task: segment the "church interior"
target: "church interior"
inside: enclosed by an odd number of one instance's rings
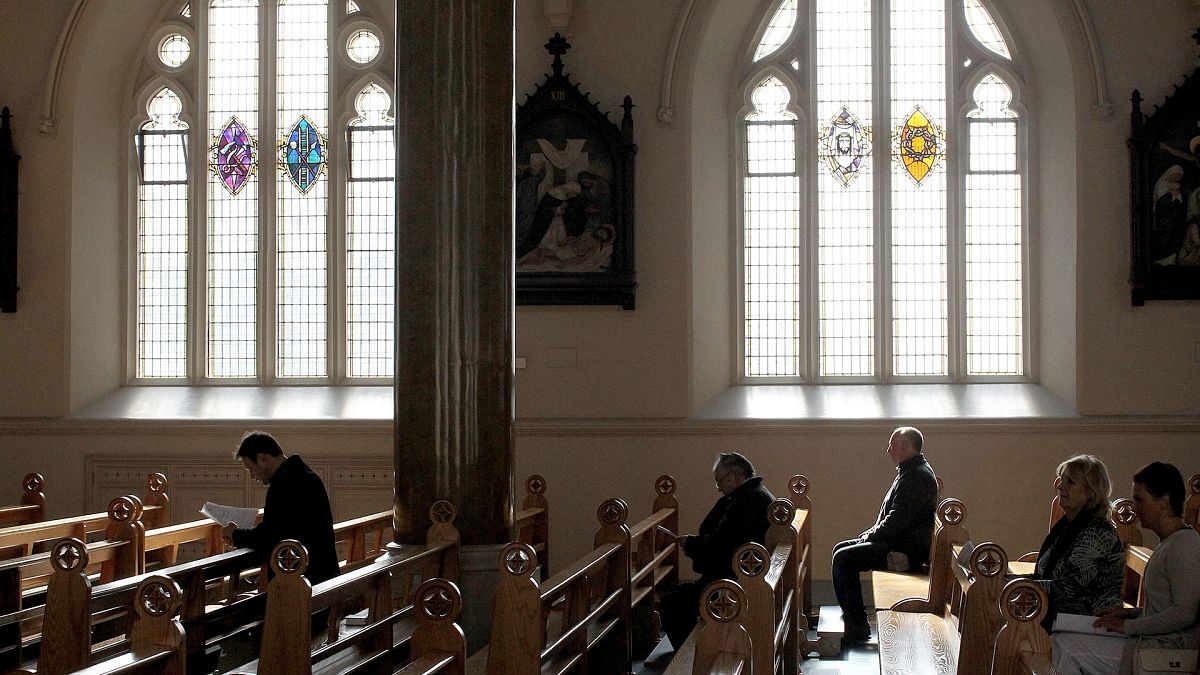
[[[759,378],[749,372],[743,260],[745,123],[765,76],[786,81],[800,148],[811,148],[828,120],[817,112],[818,49],[807,43],[824,0],[532,0],[430,3],[328,0],[330,52],[361,28],[379,33],[370,58],[328,56],[325,181],[331,243],[353,208],[335,204],[358,193],[341,152],[363,92],[373,86],[392,98],[400,176],[484,219],[511,226],[466,191],[512,194],[512,177],[479,161],[470,174],[451,164],[477,161],[470,149],[432,150],[415,178],[404,170],[405,133],[437,143],[440,123],[480,113],[472,100],[511,54],[513,102],[520,106],[552,70],[546,44],[557,31],[571,44],[561,58],[572,80],[617,125],[630,96],[636,171],[629,235],[635,238],[636,304],[507,304],[452,315],[447,325],[491,321],[502,357],[465,368],[494,371],[475,390],[403,350],[441,328],[440,296],[401,299],[395,309],[395,372],[355,378],[341,327],[319,338],[330,365],[289,378],[263,364],[224,380],[204,365],[205,310],[223,302],[203,293],[204,257],[191,256],[179,375],[155,380],[140,369],[139,242],[143,143],[148,101],[165,88],[173,92],[191,131],[190,180],[208,177],[207,93],[203,19],[232,1],[54,0],[34,4],[0,1],[0,105],[11,111],[12,146],[19,159],[16,311],[0,315],[0,504],[20,503],[23,475],[42,474],[49,520],[105,510],[115,496],[146,493],[147,474],[161,472],[169,482],[172,523],[191,521],[204,501],[257,508],[266,493],[232,456],[246,430],[267,430],[317,471],[327,486],[336,522],[389,509],[408,515],[396,542],[425,543],[432,499],[458,499],[463,574],[493,565],[531,475],[541,476],[548,506],[551,575],[592,552],[605,500],[623,499],[630,525],[653,513],[660,475],[674,478],[679,533],[694,532],[715,499],[712,462],[721,451],[744,453],[775,497],[787,496],[793,475],[807,477],[813,591],[829,605],[831,546],[869,526],[896,471],[884,450],[893,428],[918,426],[944,496],[961,500],[974,542],[994,542],[1014,558],[1043,540],[1057,464],[1080,452],[1100,456],[1113,477],[1113,499],[1129,496],[1132,474],[1152,460],[1172,462],[1188,477],[1200,472],[1200,300],[1131,301],[1130,95],[1139,90],[1149,115],[1200,65],[1200,2],[1193,0],[953,0],[946,3],[948,96],[950,151],[937,169],[948,173],[950,232],[959,225],[967,166],[951,135],[968,121],[972,88],[990,71],[1006,81],[1017,118],[1021,289],[1017,368],[1005,376],[973,376],[962,353],[968,321],[950,310],[948,370],[938,375],[897,376],[891,367],[885,290],[875,289],[875,365],[859,377],[825,376],[817,308],[800,311],[799,374]],[[331,245],[321,308],[329,325],[347,321],[346,252]],[[276,143],[258,140],[264,215],[287,209],[287,176],[270,182]],[[991,60],[961,20],[962,7],[983,7],[1008,54]],[[801,55],[794,61],[756,57],[782,6],[798,15],[781,44]],[[490,63],[453,72],[465,82],[418,81],[396,71],[458,58]],[[251,361],[283,358],[283,324],[250,327]],[[284,0],[260,0],[265,45],[288,42],[268,21],[284,15]],[[191,43],[179,66],[162,67],[164,38],[179,33]],[[261,64],[266,95],[282,85],[287,59],[273,56]],[[398,269],[437,248],[399,234]],[[501,297],[521,294],[521,264],[500,267]],[[259,317],[293,311],[258,289]],[[875,166],[886,163],[887,124],[876,122]],[[801,271],[800,296],[817,298],[820,276]],[[486,120],[462,122],[494,130],[512,112],[501,109]],[[218,199],[201,187],[189,193],[215,213]],[[262,236],[260,262],[287,244]],[[264,286],[284,286],[285,275],[256,271]],[[418,418],[439,411],[453,419],[436,428]],[[486,636],[492,618],[483,615],[466,633]],[[945,267],[955,279],[967,265],[957,253]],[[802,207],[817,213],[816,177]],[[190,241],[216,250],[217,241],[196,231]],[[512,124],[492,140],[512,144]],[[414,37],[427,26],[454,30]],[[427,60],[415,50],[444,49]],[[452,278],[479,285],[478,274]]]

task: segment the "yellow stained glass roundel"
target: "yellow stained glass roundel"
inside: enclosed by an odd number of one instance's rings
[[[931,121],[926,111],[921,106],[916,106],[899,129],[894,140],[894,150],[900,160],[907,175],[919,186],[945,156],[945,135],[943,129]]]

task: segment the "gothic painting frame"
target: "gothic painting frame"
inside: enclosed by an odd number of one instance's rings
[[[1131,135],[1128,142],[1131,165],[1131,305],[1140,306],[1149,300],[1175,300],[1200,299],[1200,68],[1196,68],[1148,117],[1141,112],[1142,97],[1137,89],[1132,94]],[[1200,30],[1195,36],[1200,43]]]
[[[516,299],[518,305],[617,305],[630,310],[635,308],[634,158],[637,150],[632,138],[631,98],[624,97],[622,121],[618,127],[563,71],[562,57],[571,46],[557,32],[546,46],[553,58],[553,71],[516,110],[515,139],[515,239]]]

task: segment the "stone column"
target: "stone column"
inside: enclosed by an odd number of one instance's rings
[[[514,508],[513,447],[513,371],[514,295],[513,238],[514,0],[404,0],[397,2],[396,50],[397,214],[395,441],[396,544],[422,544],[429,526],[428,509],[436,499],[450,499],[457,508],[462,547],[460,585],[467,599],[461,619],[472,649],[482,646],[489,629],[499,550],[509,538]]]

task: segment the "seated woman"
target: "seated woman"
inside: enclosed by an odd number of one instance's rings
[[[1200,576],[1195,572],[1200,565],[1200,535],[1185,525],[1181,517],[1185,492],[1182,475],[1174,465],[1156,462],[1145,467],[1134,476],[1132,497],[1139,522],[1159,537],[1160,542],[1147,564],[1143,579],[1144,608],[1125,608],[1117,604],[1101,610],[1093,626],[1113,631],[1114,636],[1056,633],[1053,642],[1053,662],[1060,675],[1087,674],[1133,673],[1137,649],[1197,649],[1197,631],[1200,626]]]
[[[1058,465],[1055,486],[1064,515],[1051,529],[1040,548],[1035,577],[1046,583],[1050,608],[1044,624],[1048,631],[1058,613],[1095,615],[1099,609],[1119,604],[1124,562],[1124,550],[1109,516],[1109,496],[1111,492],[1111,483],[1107,469],[1100,459],[1092,455],[1077,455]]]

